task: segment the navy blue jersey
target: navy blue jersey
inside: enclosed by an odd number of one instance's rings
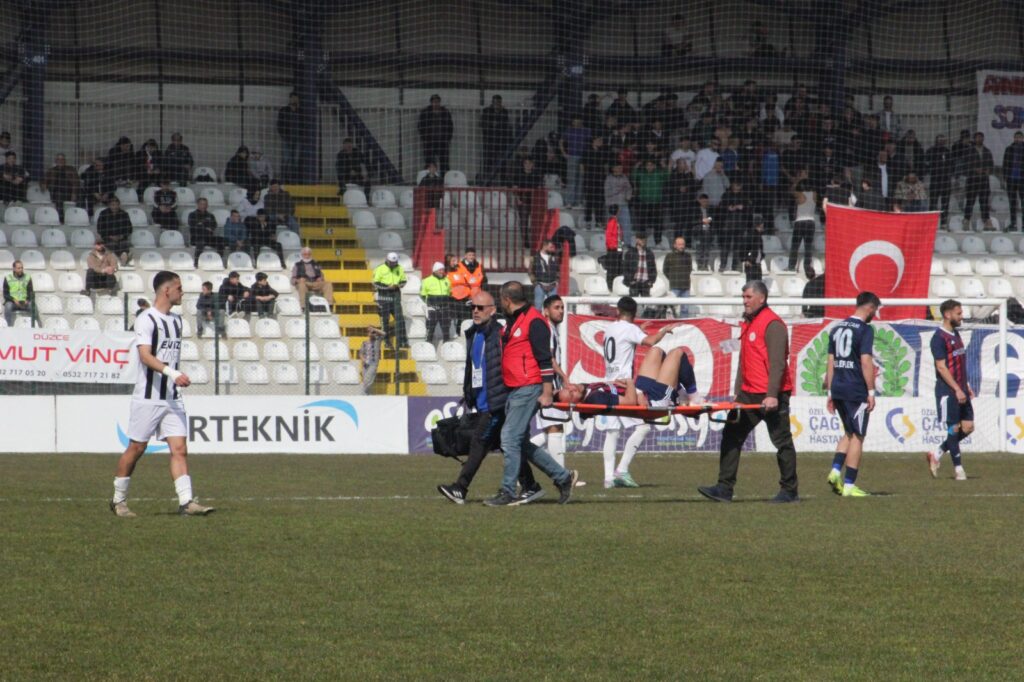
[[[617,394],[615,386],[607,383],[594,383],[586,385],[583,397],[581,401],[584,404],[593,404],[604,405],[610,407],[617,406],[621,400]]]
[[[833,326],[829,334],[828,352],[834,359],[834,370],[830,388],[832,397],[837,400],[860,402],[866,401],[868,388],[862,370],[861,359],[863,355],[871,356],[873,352],[873,327],[856,317],[851,317]]]
[[[930,344],[931,352],[935,360],[944,360],[953,379],[964,393],[968,393],[968,388],[966,364],[966,352],[961,337],[957,331],[949,332],[941,327],[932,338]],[[935,396],[953,395],[956,391],[945,382],[936,369]]]

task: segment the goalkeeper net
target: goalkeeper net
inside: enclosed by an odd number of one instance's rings
[[[899,452],[928,450],[945,439],[945,426],[938,423],[934,395],[936,377],[929,344],[939,324],[916,320],[875,322],[874,326],[874,355],[878,401],[866,444],[868,450]],[[967,442],[974,451],[1024,451],[1019,410],[1003,396],[1018,396],[1024,371],[1018,359],[1024,356],[1024,327],[971,323],[959,328],[966,348],[968,379],[977,396],[974,400],[977,429]],[[831,451],[843,432],[838,416],[827,413],[824,384],[831,319],[793,319],[789,323],[789,368],[794,382],[790,421],[798,451]],[[715,402],[732,397],[739,358],[739,315],[728,318],[689,317],[658,345],[668,348],[683,347],[695,370],[698,399]],[[563,368],[573,383],[601,382],[604,378],[604,329],[614,321],[614,299],[569,299],[563,329]],[[723,426],[702,415],[698,420],[677,415],[655,422],[641,449],[650,452],[717,451]],[[579,451],[601,451],[607,431],[633,428],[638,422],[607,416],[584,419],[575,414],[566,428],[566,446]],[[646,300],[640,310],[650,318],[636,321],[649,334],[667,324],[677,324],[672,306],[706,303],[708,299]],[[774,452],[763,426],[756,429],[747,448]],[[771,304],[783,306],[805,302],[781,298]],[[647,352],[641,345],[636,351],[636,369]],[[812,304],[833,305],[850,301],[812,300]],[[915,304],[939,305],[939,300],[918,300]],[[984,299],[984,303],[999,306],[1006,302]]]

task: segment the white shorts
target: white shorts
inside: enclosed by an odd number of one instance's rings
[[[131,405],[129,423],[127,433],[130,440],[146,444],[152,437],[158,440],[165,440],[169,437],[187,437],[188,433],[187,419],[182,401],[169,402],[161,401],[144,401],[132,400]]]

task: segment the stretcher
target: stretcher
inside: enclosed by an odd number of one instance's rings
[[[744,411],[763,410],[762,404],[745,404],[730,402],[702,403],[686,405],[662,407],[624,406],[609,406],[597,404],[555,402],[551,405],[551,409],[563,411],[566,415],[546,413],[542,408],[541,416],[551,421],[569,422],[574,413],[586,418],[602,415],[635,418],[651,424],[670,415],[682,415],[687,417],[696,418],[703,414],[708,414],[711,421],[723,423],[736,423]],[[717,416],[722,412],[725,416]]]

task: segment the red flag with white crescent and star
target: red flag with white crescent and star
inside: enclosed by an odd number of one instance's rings
[[[872,291],[884,302],[877,318],[889,320],[925,318],[925,306],[886,306],[884,300],[895,298],[925,298],[928,294],[932,256],[940,212],[894,213],[873,211],[829,204],[827,208],[825,234],[825,296],[831,298],[855,298],[860,291]],[[848,306],[829,306],[826,310],[826,317],[841,318],[851,315],[853,308]]]

